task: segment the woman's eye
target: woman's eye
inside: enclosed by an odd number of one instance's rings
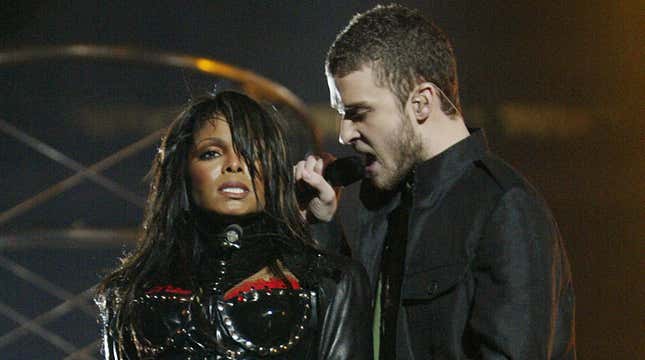
[[[217,151],[213,150],[208,150],[203,152],[199,155],[199,159],[202,160],[209,160],[218,157],[222,155]]]

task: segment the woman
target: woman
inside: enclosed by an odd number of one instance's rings
[[[153,358],[158,359],[367,359],[371,353],[369,299],[366,277],[361,267],[345,259],[323,253],[316,248],[297,204],[291,167],[288,160],[285,136],[279,121],[249,97],[235,92],[222,92],[214,96],[194,102],[171,124],[151,171],[152,181],[141,238],[136,249],[99,285],[98,296],[104,327],[105,356],[109,359]]]

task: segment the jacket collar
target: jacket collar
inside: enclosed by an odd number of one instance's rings
[[[361,202],[372,215],[368,217],[380,215],[384,216],[395,208],[399,204],[401,191],[406,188],[411,188],[414,202],[427,198],[432,194],[436,194],[443,189],[449,187],[463,172],[473,162],[482,159],[488,151],[487,141],[483,130],[478,128],[469,129],[470,135],[432,158],[415,165],[399,186],[392,190],[380,190],[375,188],[368,179],[361,183],[360,196]]]
[[[488,151],[487,142],[483,129],[469,129],[471,134],[467,137],[434,157],[416,165],[409,176],[413,178],[412,186],[413,188],[413,197],[416,199],[421,199],[449,185],[463,173],[467,167],[475,161],[482,159]]]

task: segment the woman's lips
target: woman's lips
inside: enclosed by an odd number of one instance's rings
[[[224,182],[218,189],[218,191],[225,196],[235,199],[242,199],[246,197],[249,192],[249,188],[244,184],[240,182]]]

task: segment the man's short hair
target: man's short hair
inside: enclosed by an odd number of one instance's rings
[[[420,82],[427,81],[434,83],[440,88],[459,111],[461,107],[459,99],[456,61],[450,41],[440,28],[417,11],[395,4],[385,6],[379,5],[364,13],[355,15],[344,30],[340,32],[328,52],[326,62],[326,71],[328,76],[343,77],[354,71],[360,70],[364,65],[369,65],[375,73],[379,86],[388,86],[404,107],[414,86]],[[442,98],[442,111],[448,115],[456,113],[452,105]]]

